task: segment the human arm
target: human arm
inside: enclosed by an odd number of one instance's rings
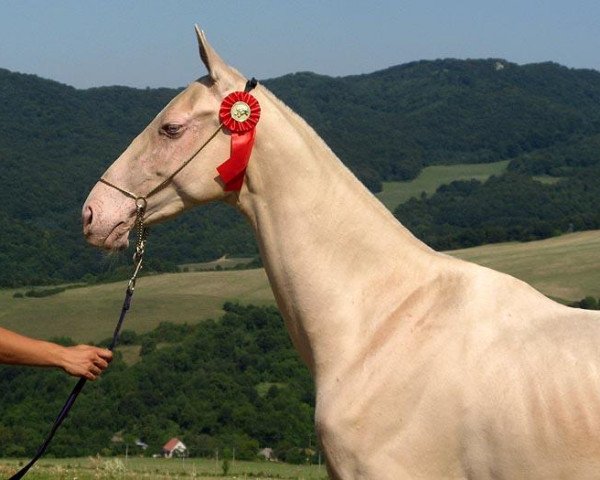
[[[41,366],[48,367],[57,367],[74,376],[84,377],[90,380],[95,380],[108,365],[112,357],[112,352],[106,349],[85,345],[66,347],[50,342],[30,338],[5,329],[0,328],[0,363],[19,365]]]

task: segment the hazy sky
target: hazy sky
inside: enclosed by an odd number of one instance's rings
[[[479,58],[500,57],[519,63],[554,61],[570,67],[600,69],[600,0],[438,0],[353,0],[341,1],[313,0],[35,0],[0,0],[0,67],[53,79],[81,88],[104,85],[157,86],[179,87],[206,73],[199,61],[193,23],[199,23],[216,49],[226,61],[247,75],[264,79],[298,71],[310,71],[335,76],[370,72],[414,60],[442,58]]]

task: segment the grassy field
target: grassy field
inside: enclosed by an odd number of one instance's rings
[[[507,273],[526,281],[550,297],[570,301],[579,300],[588,295],[600,297],[600,230],[575,233],[535,242],[496,244],[448,252],[454,256]]]
[[[218,259],[209,262],[189,263],[179,265],[179,269],[184,272],[205,271],[224,269],[233,269],[237,267],[245,266],[255,259],[252,257],[230,257],[224,256]]]
[[[233,300],[261,305],[273,303],[273,297],[263,269],[233,271],[177,273],[143,277],[139,279],[131,309],[124,328],[134,330],[140,333],[153,329],[162,321],[194,323],[209,318],[217,318],[222,314],[221,307],[225,300]],[[78,341],[97,341],[111,336],[122,304],[126,281],[67,290],[57,295],[41,298],[13,298],[14,293],[21,290],[0,290],[0,325],[26,334],[44,338],[68,336]]]
[[[255,479],[266,480],[274,479],[291,480],[324,480],[328,478],[324,466],[301,466],[270,462],[250,462],[240,461],[230,462],[228,474],[223,474],[222,462],[214,459],[174,459],[130,458],[91,458],[55,459],[43,459],[25,476],[29,480],[90,480],[119,479],[127,480],[142,479],[184,479],[207,480],[217,477],[227,480]],[[0,458],[0,478],[6,478],[16,471],[20,461]]]
[[[195,323],[209,318],[219,318],[224,301],[233,300],[260,305],[273,304],[274,300],[263,269],[252,270],[180,273],[143,277],[139,280],[131,311],[124,327],[141,333],[152,329],[162,321]],[[570,234],[537,242],[496,244],[449,252],[458,257],[511,274],[530,283],[548,296],[570,301],[579,300],[587,295],[600,296],[600,230]],[[14,290],[0,290],[0,325],[37,337],[69,336],[78,341],[98,341],[110,336],[120,308],[125,287],[125,281],[67,290],[57,295],[43,298],[13,298]],[[123,351],[133,359],[137,357],[136,347],[131,347],[132,351]]]
[[[397,206],[413,197],[419,197],[423,191],[430,195],[435,192],[441,185],[450,183],[453,181],[475,179],[481,181],[485,181],[492,175],[501,175],[506,169],[509,161],[502,161],[498,162],[485,164],[470,164],[444,165],[430,166],[423,169],[417,178],[411,181],[403,182],[384,182],[382,192],[376,195],[392,212]]]

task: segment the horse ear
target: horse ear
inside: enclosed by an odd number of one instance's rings
[[[198,41],[200,56],[202,61],[206,67],[211,78],[216,82],[225,78],[228,67],[207,41],[205,33],[195,24],[195,29]]]

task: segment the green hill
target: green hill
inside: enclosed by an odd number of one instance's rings
[[[573,218],[597,196],[577,200],[579,194],[590,187],[575,178],[600,163],[600,150],[595,148],[600,132],[600,72],[570,69],[550,63],[519,66],[502,60],[444,60],[415,62],[364,75],[334,78],[308,73],[298,73],[264,81],[265,85],[308,120],[338,154],[374,192],[380,190],[383,182],[413,180],[425,166],[511,161],[507,168],[514,174],[561,176],[569,191],[551,204],[562,202],[567,208],[559,224],[543,225],[544,234],[526,232],[520,237],[505,233],[496,236],[481,232],[506,220],[495,219],[495,193],[486,201],[490,206],[484,226],[464,219],[448,233],[444,229],[450,212],[437,214],[435,202],[422,201],[414,206],[425,222],[414,225],[413,218],[399,211],[398,216],[436,246],[447,248],[515,238],[534,238],[569,229],[571,223],[578,229],[598,228],[595,217]],[[125,262],[89,249],[81,239],[79,213],[83,199],[100,174],[177,91],[170,89],[140,89],[109,87],[79,90],[46,79],[0,70],[0,144],[0,286],[52,283],[81,279],[86,275],[110,277]],[[226,254],[257,255],[256,245],[248,228],[234,210],[218,205],[192,211],[153,231],[154,265],[147,265],[157,271],[175,270],[175,264],[212,260]],[[545,221],[537,210],[522,220],[524,231],[538,220]],[[470,206],[483,202],[481,194],[463,201]],[[515,211],[525,211],[526,199],[517,198]],[[479,232],[463,232],[472,228]]]
[[[478,163],[501,160],[553,145],[569,143],[575,134],[590,135],[597,132],[599,115],[594,107],[600,95],[599,71],[573,70],[550,63],[519,66],[502,60],[445,60],[413,62],[366,75],[337,78],[322,77],[307,72],[274,79],[269,86],[315,126],[319,132],[350,165],[363,165],[372,168],[387,180],[402,180],[415,177],[423,164]],[[371,156],[366,163],[363,154],[368,144]]]
[[[450,251],[451,255],[512,275],[529,283],[546,295],[555,299],[572,302],[588,296],[600,297],[600,230],[569,234],[539,241],[520,243],[515,242],[494,244],[465,249]]]

